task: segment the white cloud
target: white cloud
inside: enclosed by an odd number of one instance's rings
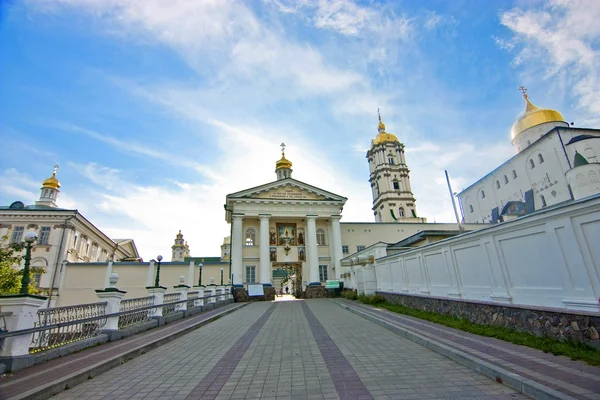
[[[573,97],[580,109],[585,123],[600,123],[598,116],[600,112],[600,52],[598,48],[600,37],[600,26],[597,22],[600,18],[600,2],[580,0],[555,0],[544,3],[540,8],[539,3],[533,3],[527,8],[515,8],[501,14],[501,22],[514,34],[509,40],[501,39],[497,40],[500,46],[510,50],[517,45],[519,51],[515,58],[515,63],[521,67],[530,78],[539,80],[536,84],[550,85],[551,91],[560,91],[561,95]],[[541,70],[541,74],[534,73]]]

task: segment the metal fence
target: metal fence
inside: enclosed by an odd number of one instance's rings
[[[70,306],[42,309],[37,312],[37,319],[34,324],[34,329],[38,328],[32,335],[29,352],[34,353],[54,348],[59,346],[99,335],[106,322],[106,302],[83,304]]]
[[[164,306],[163,307],[163,317],[170,315],[176,312],[179,308],[179,304],[181,293],[177,292],[175,293],[165,294],[163,301]]]
[[[120,307],[120,313],[124,313],[119,316],[118,328],[121,329],[145,322],[150,321],[156,309],[150,307],[154,305],[154,296],[143,297],[123,300],[121,300]]]

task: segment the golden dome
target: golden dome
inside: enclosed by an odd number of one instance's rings
[[[522,132],[532,127],[549,122],[566,122],[561,113],[555,110],[539,108],[534,105],[530,102],[526,93],[524,93],[523,96],[526,102],[526,108],[523,115],[516,121],[511,130],[511,141]]]
[[[393,134],[385,132],[385,125],[382,121],[380,114],[379,116],[379,111],[378,109],[379,121],[378,130],[379,132],[375,139],[371,140],[373,144],[379,144],[387,142],[399,142],[398,138]]]
[[[53,175],[49,178],[43,181],[42,184],[42,188],[49,188],[58,190],[61,186],[59,182],[56,178],[56,173],[58,168],[57,164],[54,168]]]
[[[292,166],[292,162],[286,159],[285,156],[284,151],[282,151],[282,155],[281,159],[276,162],[276,169],[285,168],[290,169]]]

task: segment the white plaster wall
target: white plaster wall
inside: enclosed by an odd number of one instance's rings
[[[528,216],[401,253],[378,259],[375,267],[378,291],[391,286],[391,292],[428,294],[441,297],[453,297],[537,306],[543,306],[570,309],[600,311],[600,246],[596,245],[600,234],[600,194],[579,201],[546,209]],[[356,286],[366,292],[369,284],[368,268],[352,267],[356,272]]]

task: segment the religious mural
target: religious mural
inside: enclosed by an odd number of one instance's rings
[[[278,245],[281,246],[287,245],[291,246],[295,246],[296,244],[295,236],[296,224],[292,224],[286,223],[288,224],[277,224],[278,234]]]
[[[270,261],[277,261],[277,248],[275,247],[270,247]]]
[[[306,261],[305,248],[306,247],[298,247],[298,260],[301,261]]]
[[[276,230],[275,228],[271,228],[270,231],[270,245],[277,245],[276,234]]]
[[[304,238],[304,230],[303,228],[299,228],[297,229],[298,233],[298,245],[305,245]]]

